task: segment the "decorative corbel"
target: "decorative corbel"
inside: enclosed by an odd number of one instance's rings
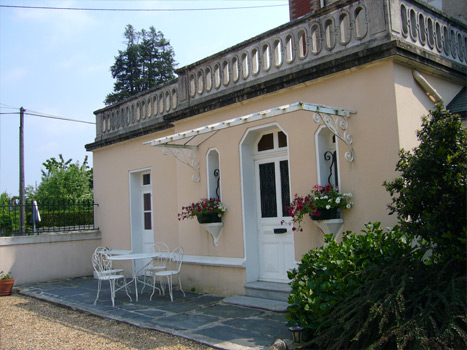
[[[168,155],[170,153],[179,161],[184,164],[192,168],[196,172],[192,177],[192,182],[200,182],[200,165],[198,161],[196,161],[197,153],[197,146],[189,146],[185,145],[178,147],[174,145],[163,145],[163,151],[164,155]]]
[[[325,126],[337,137],[341,140],[349,147],[349,151],[345,152],[345,158],[348,162],[352,162],[354,159],[354,153],[352,145],[352,138],[348,131],[348,121],[349,115],[332,114],[326,113],[321,113],[317,111],[313,113],[313,118],[316,123],[320,123],[322,121]]]

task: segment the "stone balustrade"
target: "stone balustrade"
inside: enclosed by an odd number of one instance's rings
[[[425,7],[420,6],[420,3],[415,1],[401,0],[398,2],[399,8],[395,9],[394,20],[397,21],[397,15],[399,15],[399,26],[393,28],[393,33],[397,33],[406,42],[421,48],[433,54],[438,55],[466,66],[467,56],[467,38],[466,27],[460,23],[455,23],[446,19],[442,14],[430,10]]]
[[[120,103],[115,104],[97,112],[95,112],[96,116],[96,141],[101,136],[106,136],[110,137],[117,134],[132,132],[136,132],[144,126],[151,125],[158,125],[164,122],[162,116],[178,109],[178,95],[179,85],[177,79],[175,80],[163,86],[149,91]]]
[[[299,83],[299,79],[292,80],[295,74],[337,59],[351,54],[360,55],[364,51],[385,43],[398,41],[423,53],[452,68],[452,64],[457,64],[457,71],[467,68],[467,27],[459,22],[448,19],[440,12],[416,0],[349,0],[336,3],[307,16],[302,17],[202,60],[177,70],[177,79],[120,103],[96,111],[96,142],[86,147],[91,150],[102,145],[142,135],[168,127],[171,121],[183,118],[204,111],[200,106],[209,111],[208,104],[219,106],[219,101],[227,95],[235,95],[228,104],[240,100],[243,91],[258,89],[256,96],[266,91],[259,91],[259,87],[280,80],[283,87]],[[277,84],[271,91],[282,87]],[[284,77],[290,77],[287,83]]]

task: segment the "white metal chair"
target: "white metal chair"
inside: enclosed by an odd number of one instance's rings
[[[98,286],[97,295],[93,305],[95,305],[99,297],[100,292],[101,288],[101,281],[109,281],[110,287],[112,306],[114,306],[115,292],[120,289],[124,287],[127,295],[132,302],[132,299],[128,292],[128,290],[125,275],[112,272],[117,270],[112,269],[112,262],[109,258],[109,255],[103,250],[97,250],[97,248],[92,257],[92,262],[98,281]],[[115,285],[117,280],[122,279],[124,280],[124,285],[116,290]]]
[[[161,242],[157,242],[152,244],[151,250],[160,254],[155,257],[145,266],[143,271],[144,279],[144,283],[141,291],[141,295],[146,285],[146,278],[149,277],[152,279],[152,283],[153,289],[150,298],[151,301],[156,288],[159,290],[156,286],[156,272],[162,271],[166,269],[166,265],[169,254],[169,249],[166,243]]]
[[[173,276],[178,276],[179,286],[184,296],[185,296],[181,283],[180,274],[183,258],[184,253],[183,252],[183,248],[179,245],[171,254],[167,262],[167,269],[162,271],[156,272],[154,276],[163,278],[166,277],[171,301],[173,301],[173,294],[172,292],[173,288],[172,284],[173,280]],[[161,285],[162,293],[165,294],[164,286],[161,279]]]
[[[94,253],[104,253],[108,255],[112,255],[112,253],[111,249],[107,247],[100,246],[96,248]],[[111,270],[103,272],[105,273],[116,274],[121,274],[125,270],[121,269],[113,269]]]

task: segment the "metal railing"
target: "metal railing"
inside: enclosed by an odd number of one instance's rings
[[[40,202],[31,201],[21,205],[15,201],[11,202],[0,202],[0,236],[31,235],[49,232],[82,231],[97,230],[98,228],[95,224],[94,215],[94,211],[98,204],[91,201],[62,201]],[[25,212],[25,221],[24,225],[25,229],[21,231],[20,217],[21,207],[24,206]]]

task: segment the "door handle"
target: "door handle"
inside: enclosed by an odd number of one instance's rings
[[[285,228],[275,228],[274,230],[274,234],[282,234],[287,232],[287,229]]]

